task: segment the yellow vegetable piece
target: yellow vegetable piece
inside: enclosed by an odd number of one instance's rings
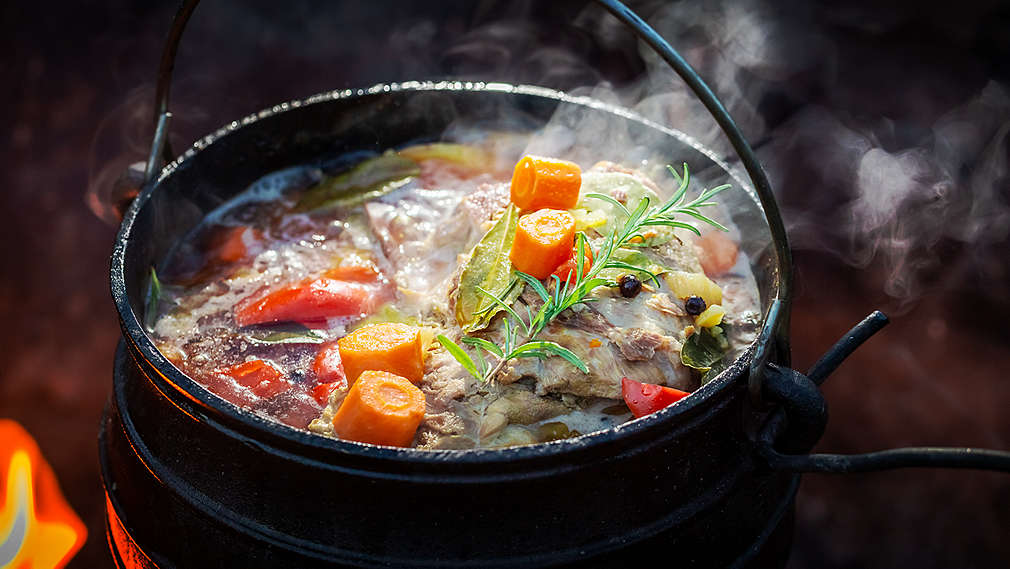
[[[579,208],[569,210],[575,220],[575,224],[576,232],[586,231],[587,229],[591,229],[601,227],[607,223],[607,217],[605,213],[595,210],[590,210]]]
[[[692,296],[699,296],[704,300],[707,306],[720,305],[722,301],[722,291],[720,287],[703,273],[690,273],[682,271],[671,271],[663,275],[675,297],[683,300]]]
[[[710,306],[704,311],[696,317],[695,322],[697,326],[707,328],[715,326],[721,323],[726,312],[724,308],[720,305],[716,304]]]

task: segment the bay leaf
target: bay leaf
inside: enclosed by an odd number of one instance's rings
[[[660,275],[669,271],[669,269],[657,264],[645,254],[642,250],[634,249],[618,248],[614,252],[610,260],[625,266],[617,267],[606,267],[598,272],[599,277],[612,281],[617,281],[621,276],[630,272],[634,272],[641,282],[646,283],[652,281],[652,275]],[[657,286],[657,283],[651,283]]]
[[[158,309],[161,301],[162,287],[154,267],[151,267],[143,320],[145,329],[149,330],[153,330],[155,324],[158,316]]]
[[[350,207],[384,195],[408,183],[420,173],[420,167],[416,162],[392,152],[388,152],[379,156],[365,160],[343,173],[332,177],[324,178],[322,182],[306,191],[295,206],[295,210],[303,212],[320,210],[335,207]]]
[[[451,163],[467,170],[476,171],[484,169],[490,169],[493,165],[493,157],[486,151],[476,146],[454,143],[437,142],[433,143],[409,146],[398,151],[399,155],[417,162],[433,159]]]
[[[683,365],[704,372],[708,372],[721,362],[729,348],[729,345],[724,327],[717,327],[699,329],[687,339],[681,351],[681,360]]]
[[[246,337],[251,343],[263,345],[278,344],[318,344],[324,342],[325,338],[316,332],[302,325],[295,323],[283,323],[259,329],[255,329]]]
[[[457,322],[466,334],[484,328],[501,309],[493,300],[479,290],[480,287],[499,298],[510,306],[521,294],[523,287],[514,274],[509,255],[515,235],[519,214],[514,204],[510,204],[505,211],[475,246],[462,270],[456,295],[455,314]]]

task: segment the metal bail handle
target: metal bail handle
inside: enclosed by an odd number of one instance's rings
[[[729,113],[709,87],[679,53],[633,11],[617,0],[593,0],[627,26],[676,72],[705,106],[729,140],[740,159],[758,196],[769,226],[778,263],[776,277],[777,291],[765,316],[759,346],[750,367],[749,386],[753,400],[760,403],[765,365],[772,357],[783,365],[790,365],[790,353],[788,337],[792,278],[792,258],[784,225],[768,179],[755,153]],[[172,115],[169,109],[170,91],[176,55],[183,32],[200,0],[183,0],[173,20],[160,61],[155,99],[155,132],[145,171],[145,182],[150,183],[165,164],[175,159],[167,138]]]
[[[887,317],[879,311],[875,311],[849,331],[804,375],[791,369],[768,363],[763,386],[765,399],[777,403],[780,407],[769,416],[757,436],[757,451],[771,468],[795,472],[847,473],[913,467],[935,467],[992,470],[1010,473],[1010,452],[972,448],[926,447],[901,448],[863,454],[846,455],[836,454],[805,454],[812,448],[823,433],[827,420],[827,407],[818,387],[839,364],[864,342],[888,323]]]

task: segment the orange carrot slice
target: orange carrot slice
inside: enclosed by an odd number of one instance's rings
[[[364,370],[378,370],[396,374],[416,383],[422,379],[424,370],[422,341],[417,328],[399,323],[378,323],[364,326],[337,340],[339,354],[347,381],[352,385]]]
[[[578,268],[576,256],[577,254],[577,247],[573,247],[572,256],[561,263],[551,274],[558,276],[562,285],[567,281],[569,285],[574,285],[578,275]],[[587,244],[584,248],[585,259],[583,265],[583,277],[592,268],[593,260],[593,255],[591,250]]]
[[[511,185],[511,200],[522,210],[535,210],[544,208],[561,209],[572,209],[578,200],[581,183],[581,169],[577,164],[564,160],[527,155],[520,159],[514,170]]]
[[[343,281],[367,283],[377,282],[381,275],[376,267],[372,264],[362,265],[343,265],[330,269],[323,273],[324,277]]]
[[[425,398],[423,392],[404,377],[382,371],[366,370],[358,377],[333,417],[334,432],[341,439],[373,444],[404,447],[409,446],[425,413]]]
[[[706,275],[715,276],[726,273],[735,265],[738,254],[738,246],[725,232],[717,231],[712,231],[705,234],[696,241],[699,251],[699,256],[703,271]]]
[[[539,279],[547,278],[555,269],[571,255],[574,240],[575,224],[573,216],[566,211],[550,209],[542,209],[523,217],[518,221],[516,233],[510,253],[510,258],[515,268]]]

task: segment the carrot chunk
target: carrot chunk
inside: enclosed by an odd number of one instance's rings
[[[527,155],[520,159],[514,170],[511,185],[511,200],[522,210],[535,210],[544,208],[563,209],[572,209],[578,201],[581,179],[581,169],[577,164],[564,160]]]
[[[522,217],[518,222],[515,236],[510,253],[510,258],[515,268],[539,279],[547,278],[554,270],[572,254],[575,229],[574,217],[566,211],[550,209],[542,209]]]
[[[315,322],[338,317],[356,316],[368,313],[372,310],[375,300],[375,291],[363,285],[323,277],[303,281],[272,290],[264,294],[255,294],[240,301],[235,308],[234,316],[236,324],[241,327],[261,323],[291,321]]]
[[[423,350],[421,338],[417,328],[404,324],[391,322],[366,325],[337,340],[339,354],[347,381],[352,385],[364,370],[378,370],[402,376],[415,383],[419,382],[423,376]]]
[[[696,245],[699,251],[699,258],[705,275],[716,276],[726,273],[735,265],[738,255],[738,246],[726,233],[719,231],[710,231],[697,239]]]
[[[425,413],[425,397],[421,390],[404,377],[382,371],[366,370],[358,377],[333,417],[334,432],[341,439],[373,444],[404,447],[409,446]]]
[[[350,265],[343,265],[330,269],[323,273],[324,277],[343,281],[367,283],[372,283],[376,282],[380,279],[381,275],[376,267],[371,264],[364,265],[356,264]]]
[[[554,270],[552,274],[557,276],[563,285],[567,280],[569,285],[574,285],[578,275],[578,268],[576,256],[577,254],[577,247],[573,247],[572,256],[564,261]],[[591,268],[593,263],[593,254],[587,243],[584,249],[585,258],[583,264],[583,270],[582,275],[585,276]]]
[[[281,372],[264,360],[250,360],[217,371],[232,378],[240,385],[247,388],[259,397],[268,398],[275,396],[291,387],[291,383],[282,377]]]

